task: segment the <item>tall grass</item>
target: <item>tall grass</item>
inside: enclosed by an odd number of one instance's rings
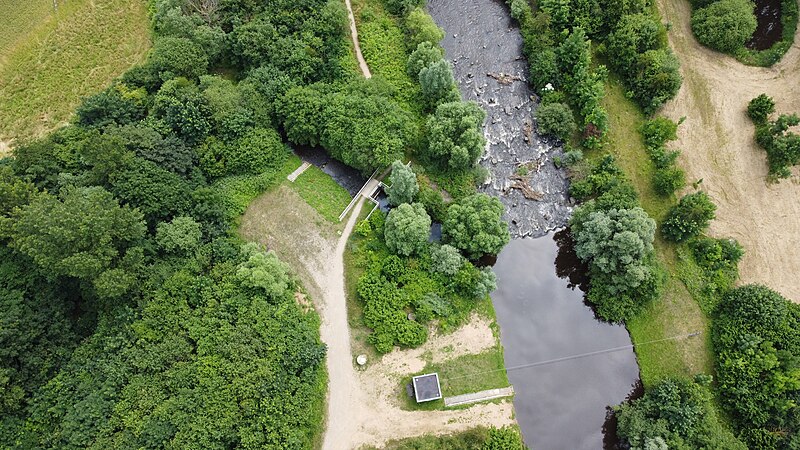
[[[28,1],[0,0],[0,29],[4,30],[0,38],[0,141],[21,140],[36,137],[68,121],[82,98],[106,87],[110,81],[138,62],[142,61],[150,45],[149,30],[146,2],[142,0],[59,0],[57,12],[53,10],[53,0],[32,0]]]

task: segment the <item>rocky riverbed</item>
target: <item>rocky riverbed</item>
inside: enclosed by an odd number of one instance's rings
[[[499,198],[505,206],[505,219],[509,224],[512,237],[539,237],[551,230],[565,226],[571,213],[567,192],[568,184],[565,172],[555,167],[553,159],[562,155],[562,149],[537,134],[532,114],[537,106],[533,93],[527,85],[527,63],[522,56],[522,39],[503,2],[498,0],[467,2],[460,0],[428,0],[428,9],[435,20],[447,33],[441,44],[454,68],[454,72],[464,99],[477,101],[488,114],[483,128],[488,145],[480,164],[489,170],[490,178],[481,190]]]

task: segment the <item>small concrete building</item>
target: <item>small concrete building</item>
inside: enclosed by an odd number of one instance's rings
[[[439,373],[432,373],[413,377],[412,382],[416,402],[419,403],[441,399],[442,397],[438,374]]]

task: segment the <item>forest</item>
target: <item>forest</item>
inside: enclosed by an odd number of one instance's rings
[[[319,437],[326,386],[324,360],[326,349],[319,339],[319,318],[296,303],[295,294],[304,290],[287,266],[272,253],[242,241],[233,232],[235,221],[249,201],[275,181],[290,153],[277,130],[287,103],[279,101],[288,90],[314,83],[339,83],[344,92],[348,73],[339,60],[347,51],[344,7],[337,1],[276,2],[222,1],[214,11],[195,8],[199,3],[161,0],[150,3],[154,46],[146,62],[126,72],[108,88],[83,100],[71,124],[45,137],[16,146],[13,157],[2,160],[2,306],[2,421],[0,446],[8,448],[310,448]],[[375,101],[365,86],[353,87],[353,101],[364,107]]]

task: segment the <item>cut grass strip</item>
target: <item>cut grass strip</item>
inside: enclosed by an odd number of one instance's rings
[[[346,189],[341,186],[327,174],[317,167],[312,165],[301,174],[290,186],[294,190],[323,217],[330,222],[339,223],[338,217],[350,202],[352,198]]]

